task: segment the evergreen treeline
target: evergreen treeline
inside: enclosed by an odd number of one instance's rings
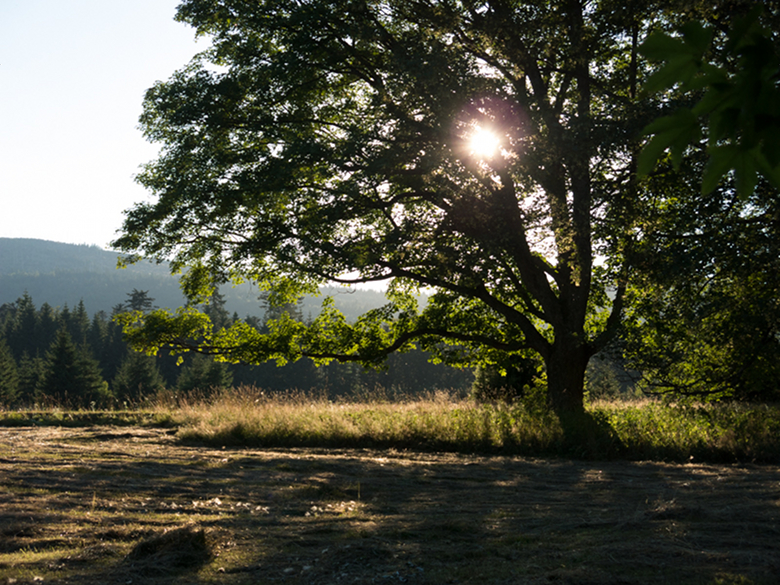
[[[341,395],[380,388],[406,394],[441,388],[468,389],[473,379],[472,373],[427,362],[427,355],[419,351],[391,355],[384,371],[368,371],[355,364],[334,364],[317,368],[310,360],[304,360],[278,367],[273,362],[255,366],[223,364],[203,355],[186,355],[182,364],[177,366],[177,356],[163,355],[153,357],[130,351],[123,340],[121,328],[112,319],[117,313],[128,310],[152,310],[155,301],[146,292],[134,289],[124,301],[115,305],[110,314],[100,310],[90,317],[82,300],[72,309],[66,305],[56,309],[45,303],[37,309],[31,296],[26,293],[14,302],[0,305],[0,405],[13,406],[40,404],[57,404],[70,407],[100,407],[138,402],[165,389],[184,391],[246,385],[253,385],[270,392],[290,390],[321,391],[331,395]],[[216,293],[204,310],[217,326],[229,326],[239,315],[227,313],[223,295]],[[267,320],[277,317],[282,310],[303,321],[304,317],[300,304],[278,308],[266,307],[265,318],[247,317],[248,322],[262,330]]]

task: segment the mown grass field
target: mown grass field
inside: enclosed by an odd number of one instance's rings
[[[652,402],[592,404],[595,437],[577,452],[575,432],[565,431],[554,417],[520,407],[478,406],[440,394],[416,401],[335,402],[298,395],[272,399],[248,390],[209,401],[177,398],[144,411],[98,413],[57,411],[2,413],[0,432],[0,583],[411,583],[776,583],[780,568],[780,451],[776,449],[778,410],[767,407],[670,408]]]

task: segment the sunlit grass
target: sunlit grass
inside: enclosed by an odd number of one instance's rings
[[[596,402],[589,407],[595,415],[603,418],[621,441],[625,452],[635,459],[703,460],[714,461],[780,461],[780,409],[777,405],[732,403],[726,404],[666,404],[660,401],[645,400],[631,402],[609,401]]]
[[[646,459],[678,461],[702,460],[717,461],[777,461],[780,457],[780,410],[777,406],[736,404],[683,406],[647,399],[596,401],[588,405],[589,418],[585,421],[569,421],[566,428],[553,413],[521,404],[481,404],[443,392],[389,401],[382,397],[332,401],[324,397],[297,393],[270,396],[251,387],[221,393],[210,399],[189,396],[156,407],[165,410],[181,426],[178,436],[182,439],[216,446],[323,447],[357,447],[413,449],[547,456]]]
[[[326,396],[294,392],[281,394],[267,393],[255,388],[245,387],[208,393],[168,394],[123,411],[46,411],[0,412],[0,424],[7,426],[59,425],[64,426],[123,425],[176,427],[178,440],[220,447],[294,447],[403,449],[471,453],[677,461],[739,461],[780,462],[780,408],[776,405],[718,404],[678,405],[647,399],[590,401],[586,416],[561,422],[553,413],[532,404],[481,404],[445,391],[390,399],[385,394],[365,395],[350,399],[329,400]]]
[[[326,398],[294,393],[269,396],[255,390],[245,388],[208,401],[188,398],[178,401],[174,411],[183,426],[178,435],[183,439],[224,446],[290,446],[408,448],[463,451],[549,452],[561,438],[561,430],[551,414],[543,420],[521,407],[479,405],[443,392],[392,402],[384,400],[331,401]]]

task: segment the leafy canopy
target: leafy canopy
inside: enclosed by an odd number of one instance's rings
[[[658,9],[655,2],[573,1],[330,0],[305,3],[287,0],[184,0],[176,17],[213,39],[213,47],[147,93],[141,123],[147,138],[162,144],[160,157],[147,165],[137,180],[156,197],[128,211],[118,249],[172,261],[190,298],[200,300],[223,281],[252,280],[271,292],[270,302],[284,305],[325,282],[354,283],[388,280],[390,304],[350,324],[326,301],[321,315],[308,327],[282,315],[264,335],[243,323],[217,332],[206,317],[186,308],[173,316],[160,311],[123,316],[131,340],[152,350],[166,344],[213,353],[228,360],[345,359],[377,364],[387,352],[419,345],[451,363],[499,363],[534,351],[545,361],[552,395],[569,396],[569,406],[582,407],[582,379],[588,358],[607,343],[619,323],[627,277],[633,214],[634,138],[649,116],[633,106],[642,73],[637,56],[638,37]],[[417,308],[412,292],[426,286],[435,291],[424,311]],[[492,136],[492,146],[483,152],[474,146],[474,136]],[[608,260],[594,266],[597,254]]]
[[[633,327],[629,328],[628,347],[634,366],[643,371],[651,390],[719,399],[725,397],[776,400],[780,347],[780,220],[780,84],[780,52],[777,41],[777,9],[757,4],[739,18],[713,18],[710,24],[688,23],[674,36],[656,32],[643,43],[640,52],[662,64],[646,83],[645,92],[657,94],[673,113],[655,121],[644,131],[651,137],[639,158],[639,172],[648,174],[640,201],[643,211],[637,229],[642,235],[637,246],[638,261],[633,291]]]

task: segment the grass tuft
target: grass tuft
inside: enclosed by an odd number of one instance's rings
[[[208,562],[212,556],[211,548],[208,542],[206,534],[203,530],[188,526],[172,530],[166,531],[140,541],[124,559],[125,570],[141,576],[152,576],[173,574],[197,569]]]

